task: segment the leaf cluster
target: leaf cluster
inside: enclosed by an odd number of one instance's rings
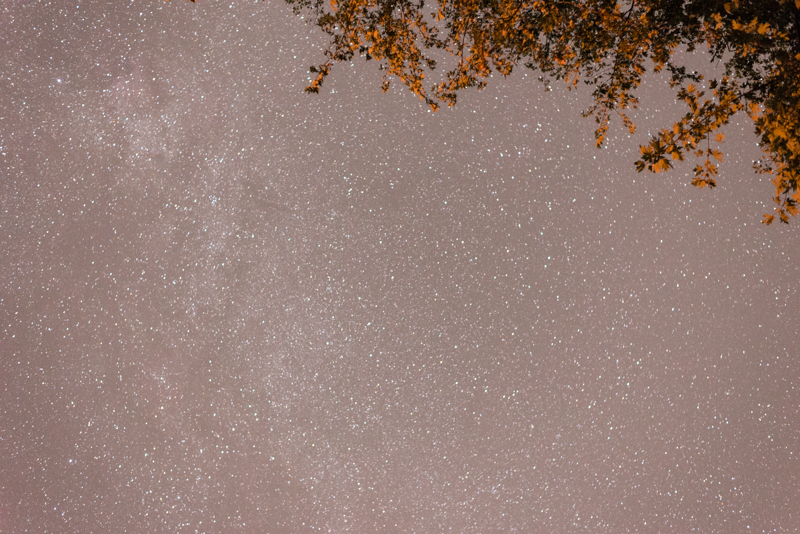
[[[744,111],[753,121],[764,157],[755,164],[756,171],[772,175],[778,220],[785,222],[798,213],[800,165],[800,0],[286,0],[298,12],[308,16],[330,39],[324,63],[310,69],[316,76],[305,91],[317,94],[335,63],[349,62],[357,55],[376,62],[384,73],[383,90],[396,78],[434,110],[441,105],[454,106],[461,90],[484,87],[493,72],[508,76],[516,67],[538,70],[545,85],[560,79],[571,89],[582,83],[592,87],[593,103],[583,114],[595,120],[597,147],[604,143],[611,118],[617,116],[632,133],[636,128],[628,113],[640,103],[635,93],[647,71],[666,72],[679,100],[689,108],[685,115],[655,135],[641,149],[635,168],[657,173],[668,170],[688,155],[703,159],[694,169],[693,186],[715,188],[723,153],[711,144],[723,142],[722,129],[737,112]],[[723,62],[726,74],[719,80],[706,80],[677,61],[701,45],[707,48],[713,62]],[[426,74],[437,68],[433,55],[451,56],[452,64],[439,83],[425,84]],[[776,216],[766,215],[764,220],[768,225]]]

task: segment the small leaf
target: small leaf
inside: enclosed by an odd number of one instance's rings
[[[781,126],[776,126],[773,130],[775,136],[781,138],[788,139],[789,135],[785,128]]]
[[[774,215],[764,214],[764,218],[761,222],[764,224],[769,225],[774,221]]]
[[[717,142],[723,142],[725,138],[725,137],[724,133],[718,133],[715,138]]]

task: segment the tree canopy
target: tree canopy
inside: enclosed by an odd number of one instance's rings
[[[376,62],[384,73],[383,90],[387,90],[392,79],[398,79],[436,111],[440,105],[455,106],[459,92],[472,87],[483,88],[494,71],[506,76],[520,66],[538,71],[544,83],[559,79],[572,88],[583,82],[593,88],[593,103],[583,114],[596,120],[596,143],[603,145],[611,118],[617,116],[632,133],[635,127],[627,113],[640,103],[635,93],[646,71],[666,72],[679,100],[687,106],[687,113],[670,127],[658,131],[640,150],[636,170],[659,173],[690,156],[699,158],[692,185],[715,188],[722,152],[715,147],[725,139],[720,129],[737,113],[744,112],[752,119],[763,157],[754,165],[756,172],[773,176],[775,213],[763,215],[766,225],[798,215],[800,166],[800,0],[558,0],[287,0],[298,14],[306,15],[331,38],[324,63],[309,69],[317,76],[305,91],[316,94],[336,63],[350,61],[357,55]],[[699,47],[706,46],[712,61],[724,64],[722,78],[706,80],[678,62]],[[438,67],[432,55],[452,56],[452,68],[444,74],[440,83],[425,84],[426,75]]]
[[[603,144],[611,117],[618,115],[632,133],[635,127],[626,113],[639,103],[635,93],[645,71],[666,71],[679,99],[687,105],[687,113],[670,127],[661,130],[641,149],[635,168],[655,172],[666,171],[690,154],[703,159],[694,169],[693,186],[714,188],[722,153],[713,146],[725,138],[720,130],[736,112],[744,112],[752,119],[764,156],[754,165],[757,172],[773,175],[775,214],[765,214],[763,222],[770,224],[776,218],[785,223],[798,214],[800,165],[800,0],[630,0],[622,3],[612,0],[332,0],[287,0],[299,12],[311,15],[315,24],[331,37],[325,63],[310,69],[318,75],[306,91],[317,92],[334,64],[360,55],[377,62],[384,73],[383,90],[387,90],[394,76],[435,110],[442,104],[455,105],[459,91],[472,87],[483,88],[493,71],[507,75],[520,66],[540,71],[544,80],[564,80],[571,88],[582,82],[593,87],[594,102],[584,114],[595,118],[597,146]],[[707,80],[710,94],[697,88],[703,78],[677,63],[676,50],[692,51],[706,45],[712,60],[725,63],[722,79]],[[425,74],[438,66],[430,53],[436,49],[453,55],[454,65],[442,82],[425,87]]]

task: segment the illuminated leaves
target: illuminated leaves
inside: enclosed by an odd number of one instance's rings
[[[753,120],[764,156],[755,169],[774,178],[777,215],[763,220],[767,224],[776,218],[784,222],[798,213],[797,189],[800,164],[800,0],[686,0],[639,0],[621,3],[607,0],[558,1],[542,0],[335,0],[287,0],[297,11],[307,14],[331,39],[324,64],[310,70],[317,75],[305,91],[316,94],[335,63],[351,61],[357,55],[377,62],[384,76],[381,88],[386,92],[392,79],[397,79],[435,111],[442,104],[454,106],[461,91],[471,88],[483,89],[494,72],[504,76],[523,66],[540,72],[542,81],[563,80],[571,90],[581,82],[592,87],[593,103],[583,116],[594,118],[596,146],[604,144],[612,118],[618,118],[632,134],[636,129],[627,111],[638,107],[636,92],[646,71],[666,72],[679,100],[687,106],[687,113],[669,128],[661,130],[641,149],[636,170],[662,173],[691,156],[702,159],[694,168],[693,186],[715,188],[723,155],[715,146],[724,141],[723,127],[741,110]],[[683,47],[690,52],[699,46],[706,46],[713,61],[724,61],[726,75],[720,80],[705,81],[701,76],[676,63],[675,51]],[[431,76],[437,65],[431,56],[437,54],[451,59],[443,74]]]
[[[318,67],[310,66],[310,72],[317,73],[317,77],[315,79],[310,85],[305,88],[305,92],[313,94],[318,94],[325,77],[329,74],[330,64],[326,63]]]
[[[641,147],[641,158],[636,163],[636,168],[640,172],[646,169],[657,173],[672,167],[670,160],[684,160],[684,154],[690,152],[699,157],[705,157],[705,162],[694,167],[694,177],[691,183],[697,187],[717,187],[715,176],[718,176],[718,165],[712,159],[722,163],[723,155],[719,150],[711,147],[711,134],[729,122],[731,116],[743,108],[739,98],[740,89],[738,85],[727,78],[723,78],[720,82],[712,81],[710,85],[712,89],[714,98],[700,101],[705,94],[692,83],[680,90],[677,97],[689,107],[689,112],[669,130],[665,129],[651,139],[648,145]],[[724,142],[724,134],[720,132],[714,136],[716,142]],[[705,150],[699,147],[705,141]]]

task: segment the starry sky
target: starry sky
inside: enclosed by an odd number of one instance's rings
[[[281,1],[4,1],[0,12],[0,532],[419,533],[686,533],[797,532],[800,528],[800,374],[797,225],[758,224],[771,207],[772,185],[750,169],[759,152],[749,119],[738,116],[727,129],[717,190],[690,187],[692,161],[660,175],[635,173],[637,146],[684,114],[662,76],[645,78],[633,136],[615,122],[605,148],[594,149],[593,122],[580,116],[591,102],[588,88],[543,90],[532,71],[492,78],[485,91],[462,94],[456,107],[432,113],[413,95],[397,86],[384,95],[375,62],[337,65],[317,96],[302,93],[328,39]],[[685,60],[713,74],[702,51]]]

